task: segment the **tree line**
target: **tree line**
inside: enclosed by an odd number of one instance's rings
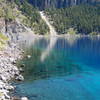
[[[83,34],[99,34],[100,32],[100,4],[96,5],[90,5],[87,4],[83,5],[79,5],[71,7],[58,9],[56,8],[50,8],[45,10],[46,14],[50,17],[49,18],[53,24],[56,29],[56,31],[60,34],[64,34],[68,33],[69,29],[72,28],[76,31],[77,29],[77,32],[75,33],[80,34],[78,33]]]

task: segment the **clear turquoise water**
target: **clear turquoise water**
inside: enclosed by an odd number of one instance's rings
[[[31,55],[33,56],[29,59],[24,58],[20,63],[24,63],[26,67],[25,68],[25,74],[24,72],[25,81],[20,83],[15,83],[13,84],[17,87],[15,92],[13,93],[20,96],[25,96],[29,97],[29,100],[100,100],[100,40],[98,37],[94,37],[88,38],[90,37],[80,38],[71,37],[69,38],[34,38],[34,41],[28,41],[24,46],[26,53]]]

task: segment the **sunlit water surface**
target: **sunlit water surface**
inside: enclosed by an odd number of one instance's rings
[[[30,59],[25,58],[19,63],[24,63],[25,65],[25,74],[24,72],[25,81],[20,83],[15,83],[13,84],[17,87],[15,92],[13,93],[16,95],[22,96],[26,96],[31,100],[100,100],[100,39],[97,37],[85,37],[83,38],[73,37],[59,38],[53,37],[55,38],[34,38],[33,41],[28,41],[24,44],[22,44],[23,48],[24,48],[26,53],[32,56]]]

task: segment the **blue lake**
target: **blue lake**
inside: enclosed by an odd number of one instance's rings
[[[29,59],[25,58],[21,61],[19,62],[25,64],[25,73],[23,74],[25,78],[25,81],[20,83],[14,83],[17,87],[15,92],[13,93],[20,96],[26,96],[31,100],[100,100],[100,38],[98,37],[87,37],[81,38],[72,36],[72,37],[59,38],[55,37],[49,38],[35,38],[31,41],[32,40],[27,41],[23,46],[25,50],[26,54],[32,55],[33,56]]]

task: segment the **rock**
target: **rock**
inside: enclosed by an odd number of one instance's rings
[[[22,97],[21,100],[28,100],[28,98],[26,97]]]
[[[16,72],[14,75],[16,77],[20,76],[18,75],[20,74]]]
[[[12,86],[6,86],[5,88],[10,91],[13,91],[14,89],[14,87]]]
[[[9,99],[10,99],[10,96],[6,94],[5,93],[5,97],[6,99],[4,100]]]
[[[20,65],[20,67],[25,67],[25,64],[21,64],[23,65]]]
[[[27,58],[30,59],[31,57],[31,55],[27,55]]]
[[[9,58],[10,62],[14,62],[15,61],[14,58]]]
[[[14,97],[13,96],[11,100],[20,100],[20,98],[15,96]]]
[[[24,53],[24,51],[21,52]]]
[[[6,100],[10,99],[10,95],[9,97],[7,93],[10,92],[5,89],[3,89],[1,90],[0,88],[0,100]]]
[[[16,63],[16,61],[13,61],[12,64],[15,65]]]
[[[0,92],[0,100],[5,100],[5,97],[3,92]]]
[[[2,75],[0,75],[0,80],[4,81],[5,83],[7,79],[5,79],[7,78]]]
[[[19,70],[21,73],[25,71],[21,68],[19,68]]]
[[[21,75],[17,76],[15,79],[18,81],[24,81],[24,77]]]

